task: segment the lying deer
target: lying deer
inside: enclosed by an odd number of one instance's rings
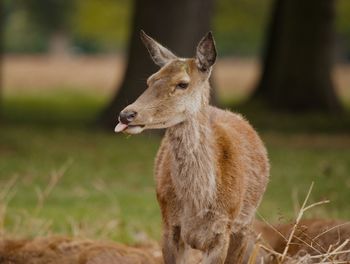
[[[0,263],[3,264],[161,264],[162,262],[151,247],[132,247],[110,242],[101,242],[83,239],[76,239],[65,237],[60,237],[49,237],[37,238],[30,240],[0,240]]]
[[[314,256],[308,259],[307,263],[320,263],[324,258],[324,262],[331,263],[350,263],[350,241],[345,242],[350,239],[350,222],[340,220],[318,219],[305,219],[300,221],[296,229],[288,249],[288,255],[291,259],[290,261],[292,264],[293,259],[297,259],[300,254],[307,255],[306,259],[311,256]],[[272,227],[260,222],[254,222],[254,228],[256,233],[260,233],[270,248],[279,253],[283,253],[287,245],[287,241],[294,227],[294,223],[282,224]]]
[[[188,248],[198,249],[204,253],[204,263],[239,263],[243,258],[244,232],[251,224],[268,182],[269,164],[265,147],[256,132],[242,116],[210,106],[209,101],[210,88],[209,79],[216,56],[215,43],[211,31],[198,43],[195,58],[180,58],[141,31],[141,38],[148,50],[152,59],[161,69],[148,78],[146,91],[133,103],[121,111],[115,131],[136,135],[146,129],[159,129],[166,128],[166,133],[158,152],[155,165],[155,171],[157,198],[161,208],[163,224],[163,240],[162,249],[165,263],[186,263]],[[235,253],[227,257],[228,250]]]

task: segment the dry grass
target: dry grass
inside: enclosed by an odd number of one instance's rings
[[[309,235],[307,229],[311,226],[303,226],[302,219],[307,211],[317,206],[329,203],[329,201],[325,200],[307,205],[314,185],[312,182],[305,199],[296,217],[294,224],[291,226],[286,234],[282,233],[278,228],[270,224],[262,216],[262,219],[275,234],[274,235],[280,238],[275,245],[269,245],[266,241],[258,240],[254,250],[249,264],[254,264],[257,260],[257,252],[259,248],[266,252],[268,255],[261,260],[262,263],[293,264],[301,263],[308,264],[326,264],[331,263],[335,264],[350,263],[350,237],[346,238],[344,234],[338,234],[338,239],[334,240],[334,238],[330,239],[324,235],[331,232],[335,233],[340,232],[340,228],[345,226],[350,227],[350,222],[346,222],[332,226],[323,231],[321,230],[316,230],[318,234],[316,235]],[[297,246],[298,250],[294,253],[290,248]],[[317,222],[317,220],[310,220],[310,222],[314,221]],[[342,235],[346,239],[341,239]],[[283,246],[282,251],[279,247]]]
[[[317,239],[323,236],[327,233],[337,231],[340,227],[350,224],[348,222],[333,226],[323,231],[319,231],[318,235],[310,238],[302,228],[302,220],[306,212],[315,207],[329,202],[328,200],[308,204],[313,187],[312,183],[307,194],[305,199],[300,208],[294,223],[287,234],[281,232],[263,218],[266,224],[276,233],[272,235],[280,237],[285,245],[284,250],[278,250],[276,245],[272,246],[263,241],[260,235],[256,238],[256,243],[252,250],[248,264],[264,263],[289,264],[305,263],[303,264],[338,264],[349,263],[350,251],[350,238],[341,240],[340,235],[337,242],[326,241],[321,245]],[[134,248],[129,248],[108,242],[104,243],[87,240],[83,237],[99,237],[101,240],[101,233],[108,233],[113,226],[104,225],[89,227],[89,232],[83,232],[76,221],[71,218],[73,229],[72,235],[75,239],[67,238],[63,238],[52,236],[50,222],[38,217],[40,210],[45,206],[45,202],[67,170],[71,164],[71,161],[67,161],[58,171],[53,171],[47,185],[43,190],[37,189],[38,196],[36,210],[33,212],[26,212],[18,216],[18,224],[11,229],[5,227],[6,210],[8,203],[16,194],[16,185],[17,177],[14,177],[4,184],[0,192],[0,242],[10,238],[23,237],[29,237],[26,231],[30,230],[30,234],[36,234],[36,236],[47,236],[47,238],[35,238],[26,242],[35,247],[37,251],[47,255],[45,247],[41,246],[42,242],[47,240],[51,243],[62,242],[70,247],[80,242],[84,245],[93,246],[98,249],[97,254],[101,257],[104,251],[103,247],[109,248],[113,254],[120,254],[120,249],[126,257],[129,251],[131,255],[135,253]],[[160,253],[159,247],[156,242],[148,241],[141,248],[140,254],[150,254],[156,258],[158,264]],[[291,255],[290,248],[296,245],[302,247],[299,251]],[[90,250],[86,251],[84,247],[77,256],[87,254]],[[262,259],[259,259],[261,250],[267,253]],[[189,263],[197,263],[198,255],[193,255],[194,261]],[[17,254],[27,254],[26,247]],[[55,255],[59,262],[60,255]],[[308,250],[309,249],[315,253],[311,254]],[[52,258],[48,254],[47,259]],[[74,262],[63,262],[65,263],[76,263]],[[327,248],[322,246],[327,245]]]
[[[35,190],[37,197],[37,201],[34,210],[23,208],[14,215],[10,217],[15,219],[13,224],[8,225],[6,220],[8,216],[7,211],[10,201],[15,197],[18,192],[16,187],[19,177],[15,176],[6,182],[1,184],[0,197],[0,239],[20,239],[41,236],[51,236],[53,233],[52,221],[46,218],[41,217],[41,212],[45,206],[46,202],[66,172],[72,164],[72,160],[69,160],[57,170],[52,171],[49,176],[47,185],[42,188],[36,186]],[[91,238],[107,240],[117,227],[118,221],[114,219],[95,221],[93,225],[86,226],[79,221],[69,216],[64,221],[69,221],[70,227],[70,231],[67,235],[78,238],[90,237]],[[146,242],[141,239],[137,240],[140,242]],[[148,239],[147,243],[153,242]]]

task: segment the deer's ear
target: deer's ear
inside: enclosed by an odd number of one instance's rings
[[[198,45],[197,47],[196,54],[196,63],[198,68],[202,71],[206,71],[215,63],[217,55],[214,38],[213,37],[212,32],[208,32],[201,40]]]
[[[150,55],[155,64],[156,64],[161,67],[165,65],[169,61],[178,58],[171,51],[164,47],[152,38],[146,34],[142,29],[140,32],[141,39],[149,52]]]

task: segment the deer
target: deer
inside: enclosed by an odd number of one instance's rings
[[[297,226],[295,227],[295,222],[275,225],[268,224],[258,221],[254,221],[253,230],[249,238],[251,244],[255,242],[258,234],[262,241],[260,243],[273,250],[274,254],[269,254],[264,250],[260,250],[259,257],[264,259],[264,263],[276,264],[283,263],[287,264],[300,263],[350,263],[350,246],[349,242],[350,234],[350,221],[335,219],[315,219],[301,219]],[[287,246],[287,241],[293,229],[295,229],[291,242],[288,246],[287,256],[282,263],[278,258],[284,251]]]
[[[246,259],[245,232],[252,224],[255,214],[266,188],[269,176],[269,162],[265,146],[257,133],[248,122],[239,114],[217,108],[209,104],[210,90],[209,80],[217,55],[216,47],[212,32],[209,32],[198,42],[194,58],[181,58],[149,36],[142,30],[140,36],[151,58],[160,69],[147,79],[147,88],[133,103],[125,107],[119,114],[115,132],[123,132],[129,134],[138,134],[147,129],[165,129],[165,133],[158,151],[154,167],[157,199],[161,210],[163,230],[162,241],[162,251],[165,264],[180,263],[187,263],[189,249],[201,250],[204,264],[236,263],[245,263]]]
[[[301,254],[312,256],[315,263],[319,263],[323,258],[329,261],[341,260],[350,262],[350,245],[348,240],[350,239],[350,222],[348,221],[336,219],[321,219],[315,218],[313,219],[302,219],[298,224],[288,249],[288,256],[294,258]],[[289,223],[274,225],[274,226],[256,221],[254,223],[254,229],[256,233],[260,233],[268,246],[278,253],[283,253],[283,252],[287,245],[287,239],[290,235],[294,227],[295,223]],[[334,250],[339,247],[342,249],[340,250]],[[329,257],[325,257],[328,253]],[[316,256],[321,256],[318,258],[314,257]]]
[[[4,239],[0,240],[0,263],[5,264],[94,264],[161,264],[162,260],[158,256],[154,249],[148,246],[128,246],[112,242],[104,241],[95,241],[87,239],[61,236],[49,236],[47,237],[38,237],[31,239]]]

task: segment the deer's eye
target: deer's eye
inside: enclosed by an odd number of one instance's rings
[[[189,83],[181,82],[177,84],[176,87],[178,89],[186,89],[188,87]]]

